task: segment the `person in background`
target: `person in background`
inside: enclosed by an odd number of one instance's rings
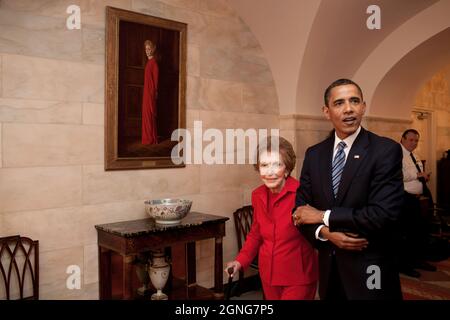
[[[400,251],[400,272],[412,277],[419,277],[422,275],[414,268],[430,271],[436,271],[436,267],[426,262],[424,256],[428,235],[426,222],[422,215],[421,210],[420,198],[424,196],[432,201],[431,193],[426,184],[430,178],[430,172],[424,172],[423,164],[413,151],[417,148],[420,136],[418,131],[414,129],[408,129],[402,135],[400,143],[402,147],[403,155],[402,167],[403,172],[404,192],[404,201],[402,209],[402,241]]]

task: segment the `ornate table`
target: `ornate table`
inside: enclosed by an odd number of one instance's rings
[[[132,299],[137,297],[131,281],[134,271],[133,263],[137,255],[149,251],[167,248],[178,243],[185,243],[186,265],[185,280],[171,279],[173,283],[179,283],[168,287],[173,289],[169,293],[169,299],[194,299],[203,294],[203,298],[207,298],[206,292],[211,292],[211,298],[219,299],[223,298],[223,255],[222,240],[225,235],[225,222],[230,218],[194,212],[190,212],[179,224],[170,226],[157,224],[151,218],[96,225],[98,238],[99,258],[99,299],[112,299],[112,254],[118,254],[122,256],[122,273],[121,298],[126,299]],[[214,287],[212,292],[197,285],[196,278],[195,241],[209,238],[215,238],[214,271]]]

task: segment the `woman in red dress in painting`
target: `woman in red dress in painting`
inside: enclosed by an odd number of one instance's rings
[[[146,145],[158,143],[157,136],[157,127],[156,123],[157,111],[156,101],[157,97],[159,72],[158,65],[153,55],[156,49],[156,45],[150,40],[146,40],[144,44],[145,46],[145,52],[148,59],[146,63],[144,77],[144,83],[142,103],[142,144]]]

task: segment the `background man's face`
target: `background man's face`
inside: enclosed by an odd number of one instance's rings
[[[354,133],[359,127],[364,114],[366,105],[362,100],[362,98],[357,87],[351,84],[334,87],[335,88],[331,89],[328,105],[323,107],[323,111],[327,119],[331,121],[336,131],[337,136],[341,139],[344,139]]]
[[[416,149],[419,141],[419,135],[416,134],[412,132],[409,132],[406,136],[406,137],[401,139],[401,144],[410,152],[411,152]]]

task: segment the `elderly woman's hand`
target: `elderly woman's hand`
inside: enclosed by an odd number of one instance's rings
[[[233,270],[231,277],[232,277],[241,269],[241,265],[236,259],[235,261],[229,262],[228,262],[224,271],[227,275],[227,276],[229,275],[228,270],[230,268],[234,269]]]
[[[316,224],[323,223],[323,221],[324,211],[320,211],[315,208],[308,205],[304,206],[302,206],[298,207],[292,216],[293,217],[294,225],[297,226],[304,224]]]

